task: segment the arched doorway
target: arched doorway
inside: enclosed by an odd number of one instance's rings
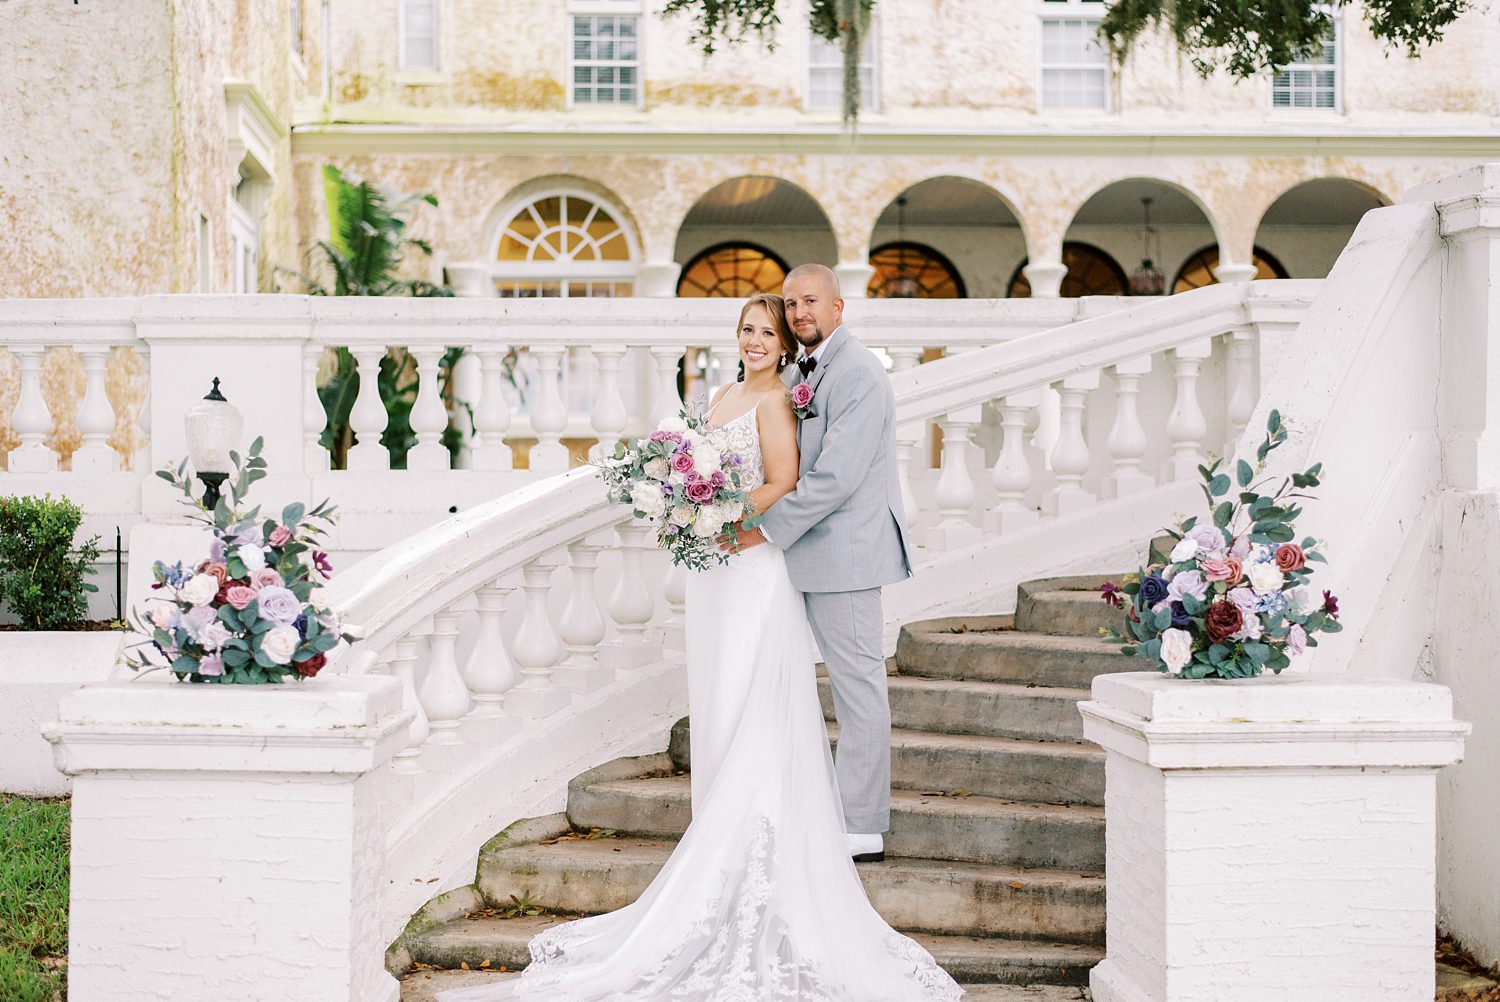
[[[912,293],[924,283],[940,294],[992,298],[1003,296],[1013,263],[1026,255],[1025,237],[1019,218],[1008,203],[994,188],[967,178],[945,176],[926,179],[907,188],[884,208],[871,233],[870,245],[876,249],[869,262],[877,270],[870,283],[868,295],[892,297],[894,292]],[[939,271],[952,277],[952,287],[938,281]],[[903,270],[903,263],[908,270],[923,266],[925,278]],[[891,250],[898,247],[906,247],[904,259]],[[876,256],[884,251],[887,257],[877,262]]]
[[[763,292],[780,294],[788,269],[786,262],[766,248],[750,243],[727,243],[703,250],[684,267],[678,282],[677,296],[687,298],[740,298]]]
[[[1325,278],[1365,213],[1392,203],[1380,191],[1359,182],[1342,178],[1317,178],[1299,184],[1280,195],[1268,208],[1258,224],[1255,241],[1277,255],[1291,278]]]
[[[837,246],[830,221],[818,202],[799,187],[782,179],[763,176],[743,176],[724,181],[703,194],[685,216],[677,235],[674,260],[685,263],[694,262],[704,253],[727,245],[753,246],[784,263],[818,262],[831,266],[837,263]]]
[[[1070,224],[1064,241],[1090,245],[1121,265],[1121,271],[1128,276],[1120,294],[1162,294],[1168,291],[1164,262],[1181,261],[1205,245],[1218,245],[1221,234],[1199,199],[1181,186],[1158,178],[1135,177],[1118,180],[1101,188],[1081,205]]]
[[[1125,295],[1128,288],[1128,281],[1124,271],[1117,261],[1101,248],[1077,241],[1068,241],[1063,246],[1062,263],[1068,268],[1059,293],[1062,298],[1074,298],[1092,295]],[[1011,276],[1007,293],[1010,298],[1028,298],[1031,294],[1031,286],[1023,270],[1028,262],[1024,259]]]
[[[1178,270],[1170,289],[1171,293],[1175,294],[1218,283],[1214,272],[1219,262],[1218,247],[1214,245],[1205,247],[1189,257]],[[1287,272],[1278,260],[1260,247],[1255,247],[1251,263],[1256,267],[1255,280],[1288,278]]]
[[[949,260],[933,248],[915,242],[897,242],[878,247],[871,253],[870,264],[874,270],[867,289],[868,298],[923,298],[946,299],[967,298],[963,280]]]

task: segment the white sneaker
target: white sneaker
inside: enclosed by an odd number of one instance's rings
[[[847,837],[850,854],[854,862],[879,862],[884,860],[883,839],[882,834],[866,834],[848,833]]]

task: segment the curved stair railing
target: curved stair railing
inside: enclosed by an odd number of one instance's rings
[[[343,620],[363,630],[364,642],[341,653],[326,671],[387,673],[399,677],[412,718],[408,745],[389,768],[382,928],[394,940],[408,919],[433,895],[470,880],[474,858],[485,840],[517,818],[562,810],[569,778],[614,757],[659,749],[686,706],[680,651],[686,572],[669,570],[644,529],[607,504],[591,469],[581,468],[537,482],[448,519],[368,557],[330,585],[330,601]],[[1069,559],[1136,550],[1182,499],[1196,496],[1196,468],[1206,454],[1236,440],[1259,400],[1259,348],[1293,332],[1320,283],[1282,281],[1212,287],[1140,305],[895,373],[907,517],[918,544],[918,577],[894,589],[887,606],[888,634],[915,612],[961,611],[1004,600],[991,565],[1003,554],[1010,579],[1066,571]],[[931,422],[942,431],[941,462],[932,471],[911,462]]]

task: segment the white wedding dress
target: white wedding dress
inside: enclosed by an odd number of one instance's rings
[[[530,944],[532,963],[516,981],[441,993],[440,1002],[700,1002],[923,1002],[959,999],[964,992],[919,944],[893,931],[870,905],[848,851],[832,759],[816,688],[813,657],[802,595],[791,586],[781,550],[762,544],[689,578],[686,641],[691,727],[692,822],[661,871],[636,902],[620,910],[559,925],[536,936]],[[742,480],[749,490],[765,482],[754,409],[708,433],[717,446],[743,455]]]

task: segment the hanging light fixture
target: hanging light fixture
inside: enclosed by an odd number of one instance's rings
[[[904,212],[908,201],[907,196],[903,194],[896,199],[898,215],[898,241],[896,274],[886,283],[886,298],[920,298],[922,290],[915,276],[908,273],[907,266],[908,249],[905,241],[904,224]]]
[[[1164,274],[1154,265],[1151,252],[1151,243],[1154,232],[1151,227],[1150,218],[1150,206],[1153,200],[1150,196],[1141,198],[1144,219],[1142,260],[1140,266],[1132,273],[1129,283],[1129,294],[1136,296],[1158,296],[1163,294],[1165,290]]]

